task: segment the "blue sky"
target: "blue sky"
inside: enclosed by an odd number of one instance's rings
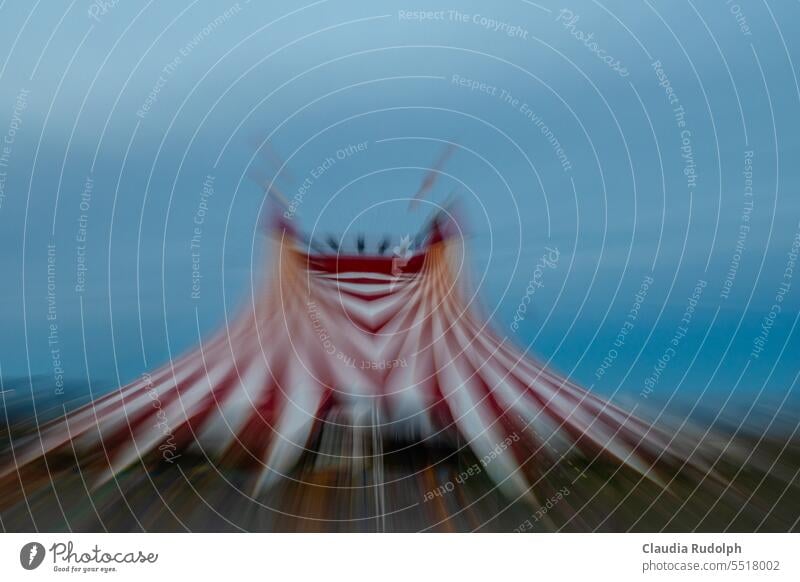
[[[750,409],[769,418],[791,389],[797,372],[799,274],[785,278],[790,249],[800,227],[797,156],[797,4],[772,2],[587,2],[422,2],[210,3],[121,2],[101,14],[90,2],[38,3],[7,1],[0,5],[0,139],[11,137],[0,208],[0,253],[4,270],[0,364],[4,378],[54,375],[48,320],[48,244],[55,245],[57,336],[64,376],[79,384],[90,376],[101,388],[124,382],[193,346],[247,297],[265,262],[259,217],[263,194],[247,173],[275,174],[268,155],[259,155],[254,144],[267,138],[288,167],[276,180],[290,199],[309,177],[295,219],[305,231],[404,235],[418,230],[431,206],[409,213],[407,200],[448,141],[459,145],[427,201],[442,204],[456,188],[465,212],[471,273],[495,328],[592,389],[626,403],[659,409],[667,400],[739,416]],[[640,393],[676,335],[698,280],[706,283],[687,328],[647,400]],[[545,269],[530,309],[514,331],[510,325],[546,247],[559,249],[558,265]],[[200,246],[201,298],[192,300],[192,236],[201,201],[206,204]],[[633,324],[604,375],[596,374],[627,319]],[[627,317],[646,278],[653,280],[634,321]],[[750,356],[767,317],[769,330],[758,358]],[[790,284],[776,316],[769,316],[783,282]],[[362,143],[362,151],[336,159],[337,150]],[[337,160],[316,177],[311,173],[330,157]],[[203,185],[212,176],[214,194],[203,197]],[[722,291],[735,261],[735,273],[726,297]],[[736,259],[743,224],[749,226]],[[89,177],[92,195],[82,198]]]

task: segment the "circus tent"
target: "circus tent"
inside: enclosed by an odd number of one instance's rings
[[[257,468],[256,489],[263,490],[291,469],[321,429],[346,417],[349,426],[368,427],[382,437],[415,442],[455,442],[472,450],[496,485],[513,497],[529,496],[539,470],[534,459],[556,450],[573,450],[590,457],[603,454],[656,481],[655,461],[675,454],[667,436],[636,417],[557,374],[499,335],[472,309],[470,291],[461,278],[464,249],[453,222],[441,216],[429,224],[416,251],[403,243],[390,254],[312,250],[284,219],[271,229],[272,261],[261,288],[224,328],[183,356],[41,428],[33,442],[15,447],[14,464],[19,467],[53,451],[102,450],[107,464],[102,481],[157,452],[169,463],[180,463],[180,454],[190,451],[228,463],[245,463]]]

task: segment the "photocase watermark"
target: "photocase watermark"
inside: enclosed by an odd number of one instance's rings
[[[56,247],[53,242],[47,245],[47,277],[46,294],[47,306],[46,317],[48,324],[48,331],[47,340],[53,379],[55,387],[54,394],[58,396],[64,395],[64,376],[65,372],[63,367],[59,332],[57,302],[56,257]]]
[[[423,498],[425,503],[435,498],[443,496],[454,491],[456,484],[463,484],[470,478],[483,472],[483,470],[479,463],[475,463],[462,472],[452,480],[450,480],[434,489],[430,490],[425,493]]]
[[[164,410],[158,393],[153,384],[152,379],[149,373],[144,373],[142,376],[148,396],[151,400],[151,404],[156,411],[156,417],[157,421],[155,427],[160,430],[163,436],[167,437],[165,441],[160,444],[158,448],[162,455],[163,460],[171,464],[182,455],[176,454],[177,448],[173,432],[170,427],[168,418]]]
[[[162,67],[160,74],[150,91],[136,113],[140,119],[144,119],[158,100],[161,92],[183,63],[185,59],[213,33],[220,27],[240,12],[243,7],[237,2],[203,27],[185,44],[181,47],[171,61]]]
[[[643,303],[654,280],[652,276],[646,275],[642,281],[634,297],[634,301],[626,316],[626,318],[618,332],[612,346],[608,351],[595,373],[595,377],[598,379],[602,378],[605,374],[613,365],[619,355],[619,349],[623,348],[627,340],[627,336],[632,331],[637,320]]]
[[[79,208],[78,226],[75,238],[75,284],[74,289],[76,293],[81,294],[85,292],[87,265],[88,215],[91,205],[92,195],[94,188],[94,181],[91,175],[86,178],[83,190],[80,195]]]
[[[337,351],[335,344],[334,344],[328,331],[321,320],[321,313],[317,304],[313,301],[307,301],[307,309],[309,317],[312,323],[312,327],[314,331],[321,343],[324,351],[329,355],[335,355]]]
[[[501,99],[519,111],[520,114],[537,127],[551,146],[562,167],[565,172],[569,172],[572,168],[571,163],[567,155],[560,142],[550,128],[544,121],[539,114],[534,111],[530,105],[524,102],[520,103],[519,99],[513,96],[505,90],[501,94]]]
[[[119,4],[120,0],[94,0],[89,6],[87,10],[88,17],[99,23],[101,21],[101,17],[106,15],[110,11]]]
[[[791,288],[794,274],[800,252],[800,223],[799,223],[789,250],[786,255],[787,257],[782,277],[775,294],[773,303],[767,315],[763,318],[760,332],[753,341],[753,346],[749,357],[753,359],[758,359],[763,352],[774,324],[778,316],[782,311],[783,302]]]
[[[687,306],[674,334],[667,347],[657,361],[651,373],[644,381],[644,388],[640,391],[640,396],[646,399],[653,393],[670,361],[676,356],[677,351],[688,332],[690,324],[694,317],[697,305],[707,285],[706,280],[700,279],[697,282],[688,300]]]
[[[22,125],[22,113],[28,106],[28,98],[30,90],[22,88],[17,95],[14,107],[12,111],[12,117],[6,132],[0,144],[0,210],[2,210],[6,198],[7,178],[7,169],[10,165],[14,145],[16,141],[17,134]]]
[[[357,358],[342,351],[338,350],[328,330],[323,323],[321,318],[322,314],[317,303],[313,301],[307,301],[307,311],[314,333],[320,341],[323,351],[330,356],[334,356],[346,367],[365,370],[387,370],[408,367],[407,359],[403,358],[387,360],[366,360],[362,358]]]
[[[319,163],[309,171],[289,202],[288,207],[284,212],[284,218],[289,220],[293,219],[296,213],[314,184],[317,181],[338,163],[347,159],[356,154],[367,151],[369,143],[368,140],[353,144],[349,144],[338,149]]]
[[[734,0],[726,0],[726,4],[729,8],[730,13],[732,14],[743,36],[752,36],[752,32],[740,5]]]
[[[580,19],[580,15],[575,14],[571,9],[561,9],[556,16],[556,22],[561,23],[564,28],[576,39],[582,43],[588,50],[594,54],[607,66],[621,77],[625,77],[629,76],[629,72],[620,60],[611,55],[596,42],[594,32],[587,33],[576,27]]]
[[[348,367],[366,370],[385,370],[403,367],[403,368],[408,367],[407,359],[403,358],[388,360],[366,360],[362,359],[358,360],[353,357],[347,356],[341,352],[337,352],[337,358],[339,359]]]
[[[500,97],[503,90],[496,86],[480,80],[465,77],[459,74],[453,74],[451,77],[451,83],[460,87],[468,89],[471,92],[476,92],[485,94],[494,97]]]
[[[523,321],[527,314],[528,305],[530,304],[537,290],[544,286],[542,281],[545,268],[554,269],[557,267],[560,256],[558,248],[545,247],[546,252],[542,255],[535,266],[533,274],[526,288],[526,291],[520,302],[514,315],[514,319],[511,325],[511,329],[516,332],[519,328],[519,323]]]
[[[754,202],[752,172],[752,166],[754,154],[753,150],[746,150],[744,156],[744,168],[743,172],[744,180],[744,199],[736,244],[720,294],[721,299],[728,299],[740,266],[750,228],[751,215],[754,208]]]
[[[686,178],[687,190],[691,191],[697,187],[697,175],[696,166],[693,153],[692,136],[692,131],[688,128],[686,118],[686,112],[663,67],[659,59],[650,64],[656,75],[659,85],[663,88],[669,104],[672,108],[674,120],[680,132],[680,136],[681,146],[680,145],[681,156],[684,163],[683,173]]]
[[[52,568],[54,572],[75,574],[76,573],[117,573],[119,565],[150,564],[156,563],[159,558],[159,553],[139,551],[108,551],[103,549],[97,544],[86,550],[76,549],[72,541],[65,542],[57,542],[51,545],[48,551],[52,559]],[[23,567],[30,570],[40,566],[46,555],[45,547],[35,541],[24,546],[21,552],[20,559]],[[34,557],[38,562],[35,567],[25,567],[25,554],[34,551]]]
[[[483,456],[480,460],[461,472],[453,479],[437,487],[426,492],[423,497],[425,503],[435,498],[443,496],[455,490],[456,484],[463,484],[469,479],[483,472],[484,469],[510,446],[514,443],[520,440],[519,435],[515,432],[498,443],[495,446],[490,452]]]
[[[454,9],[446,10],[398,10],[398,21],[427,22],[450,22],[475,25],[495,33],[499,33],[512,38],[528,39],[529,31],[523,27],[503,21],[478,13],[467,13]]]
[[[403,275],[403,270],[407,265],[413,255],[413,246],[410,235],[402,237],[399,244],[393,248],[393,253],[391,269],[392,278],[389,285],[390,292],[394,290],[396,286],[400,281]]]
[[[208,174],[203,182],[198,204],[193,217],[193,222],[192,235],[189,242],[189,247],[191,258],[191,285],[190,298],[195,301],[200,299],[202,274],[201,263],[201,245],[204,225],[209,209],[208,202],[214,195],[214,186],[215,176]]]
[[[519,112],[522,116],[536,127],[551,146],[563,170],[568,173],[573,167],[562,145],[554,133],[541,116],[526,102],[516,97],[506,89],[476,79],[465,77],[459,74],[452,74],[451,83],[459,87],[467,89],[471,92],[478,92],[495,98]]]
[[[562,486],[554,495],[550,496],[542,506],[529,518],[523,522],[512,531],[515,533],[520,533],[532,530],[535,524],[545,517],[545,515],[569,495],[571,491],[567,486]]]

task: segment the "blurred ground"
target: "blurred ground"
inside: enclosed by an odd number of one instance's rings
[[[0,479],[0,518],[4,531],[322,531],[326,532],[517,531],[797,531],[800,508],[797,474],[800,463],[800,445],[776,438],[737,437],[734,441],[722,437],[715,450],[726,452],[709,477],[687,468],[661,468],[657,478],[649,479],[604,457],[592,461],[575,456],[558,460],[532,459],[540,476],[533,490],[535,498],[518,499],[496,486],[468,448],[376,441],[371,430],[339,430],[318,435],[292,472],[252,497],[260,471],[211,463],[202,457],[185,454],[172,466],[159,456],[149,457],[103,484],[96,485],[105,463],[102,454],[81,455],[79,467],[73,454],[53,455]],[[7,431],[2,434],[3,466],[10,462]],[[344,459],[330,457],[337,449]],[[707,452],[716,445],[704,443]]]

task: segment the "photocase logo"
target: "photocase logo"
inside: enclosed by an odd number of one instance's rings
[[[393,247],[393,254],[391,272],[393,277],[389,286],[390,291],[394,291],[395,286],[400,280],[403,273],[403,269],[408,263],[413,254],[413,244],[410,235],[407,235],[401,239],[399,246]]]
[[[45,557],[45,549],[43,545],[37,542],[29,542],[23,546],[20,552],[20,562],[23,568],[27,570],[33,570],[40,566]]]
[[[400,259],[400,267],[405,266],[413,253],[413,245],[410,239],[410,235],[401,238],[400,245],[394,247],[393,252],[394,256]]]

